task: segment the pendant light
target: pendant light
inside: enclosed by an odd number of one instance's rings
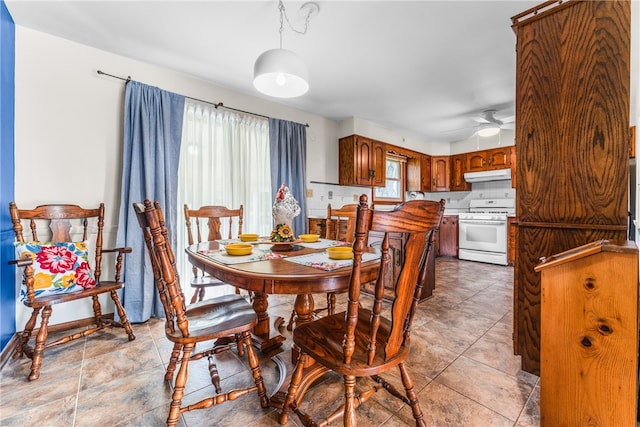
[[[300,96],[307,92],[309,88],[307,67],[296,53],[282,48],[282,39],[285,19],[291,29],[300,34],[306,34],[311,16],[319,11],[319,6],[312,2],[304,3],[300,9],[301,13],[306,13],[304,30],[298,31],[292,26],[286,14],[283,2],[279,0],[278,7],[280,14],[280,26],[279,30],[280,44],[279,48],[267,50],[258,57],[254,65],[254,87],[259,91],[272,97],[289,98]]]

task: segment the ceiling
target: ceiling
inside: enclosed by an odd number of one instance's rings
[[[285,26],[282,46],[297,53],[309,67],[310,89],[303,97],[285,100],[261,95],[252,86],[253,65],[258,55],[279,45],[279,13],[276,1],[41,1],[4,0],[16,24],[121,55],[176,70],[236,91],[263,98],[338,121],[355,117],[375,122],[390,129],[412,133],[433,142],[449,142],[463,140],[472,136],[478,123],[472,119],[488,108],[497,110],[495,117],[499,119],[514,115],[515,83],[515,36],[510,26],[512,16],[540,3],[536,1],[316,1],[320,9],[312,18],[307,34],[301,36]],[[303,3],[283,0],[289,19],[297,29],[301,30],[305,21],[298,11]]]

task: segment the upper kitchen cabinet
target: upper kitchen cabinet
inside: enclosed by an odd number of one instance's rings
[[[471,191],[471,184],[464,180],[464,174],[466,171],[466,160],[467,154],[458,154],[450,156],[451,171],[450,175],[451,175],[450,191]]]
[[[368,186],[385,186],[386,174],[385,175],[386,163],[386,148],[385,143],[368,138],[356,135],[353,135],[339,139],[339,185]]]
[[[431,156],[431,191],[449,191],[450,179],[450,169],[449,156]]]
[[[506,146],[497,148],[469,153],[466,156],[466,172],[473,172],[511,168],[513,162],[511,162],[514,150],[514,146]]]
[[[422,154],[419,155],[414,157],[409,157],[407,161],[407,191],[431,192],[431,156]]]

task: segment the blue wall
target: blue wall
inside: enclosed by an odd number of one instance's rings
[[[14,199],[14,124],[15,70],[15,26],[12,18],[3,0],[0,0],[0,351],[4,349],[15,332],[15,303],[16,299],[15,286],[15,277],[16,267],[7,264],[9,260],[14,258],[13,242],[15,238],[11,225],[8,209],[8,203]]]

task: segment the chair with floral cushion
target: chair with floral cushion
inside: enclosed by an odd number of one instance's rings
[[[33,311],[18,339],[13,355],[16,359],[25,355],[32,359],[29,380],[38,380],[45,350],[92,334],[109,326],[123,327],[130,341],[136,339],[117,292],[124,286],[121,276],[123,254],[131,252],[131,248],[103,249],[104,203],[93,209],[84,209],[76,205],[42,205],[30,210],[20,209],[11,201],[9,208],[15,234],[17,259],[10,262],[23,268],[23,280],[20,297],[23,303]],[[52,305],[77,300],[91,297],[93,312],[93,325],[86,329],[47,343],[49,321],[52,314]],[[108,293],[114,302],[120,321],[115,321],[112,316],[103,314],[98,295]],[[103,258],[107,253],[114,261],[114,281],[102,281]],[[40,311],[41,321],[33,347],[29,345]],[[25,240],[23,232],[25,226],[30,233]],[[90,247],[94,254],[93,262],[89,258]]]

